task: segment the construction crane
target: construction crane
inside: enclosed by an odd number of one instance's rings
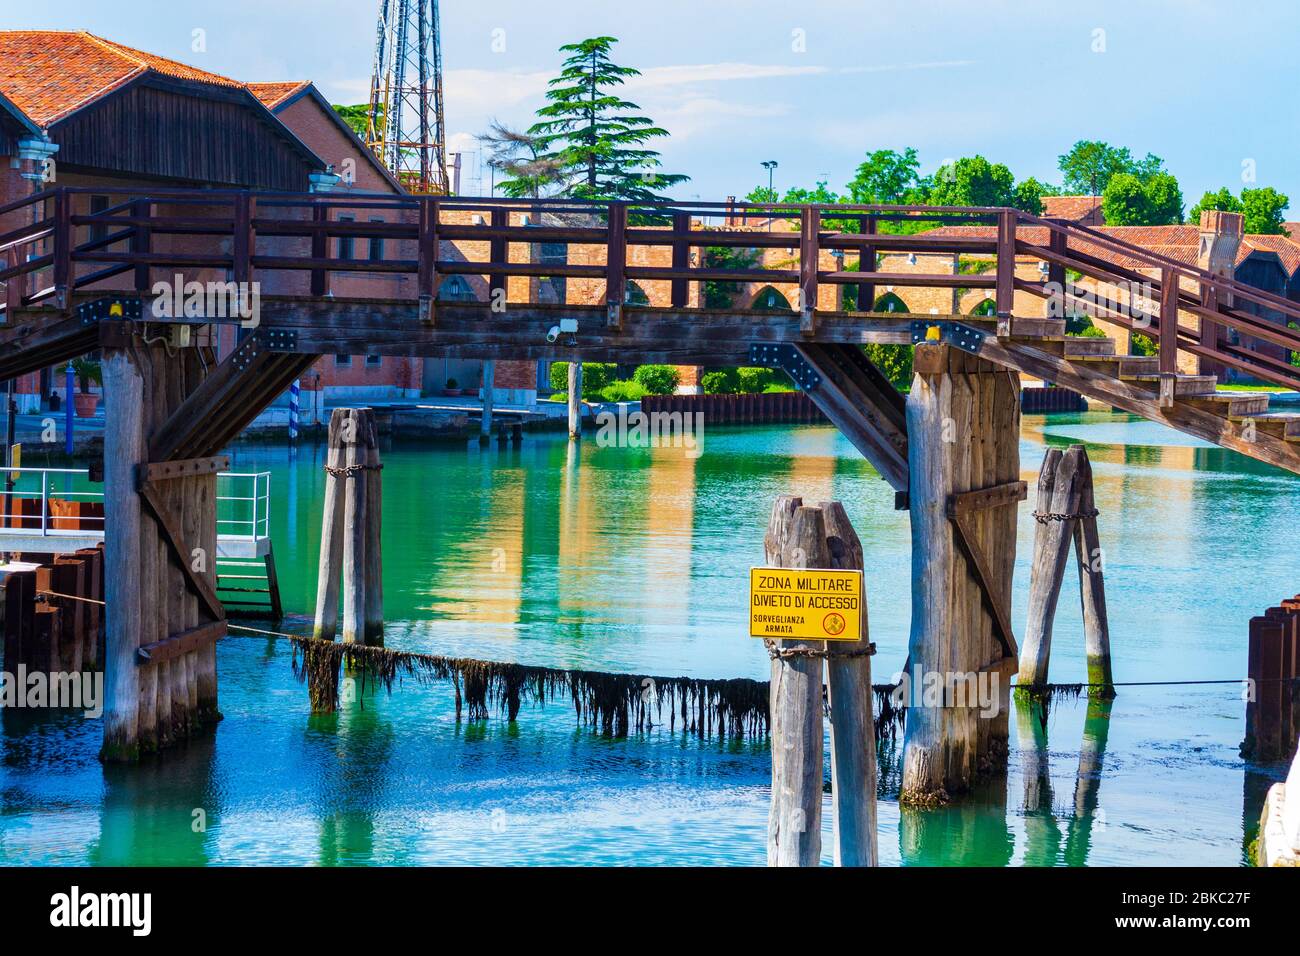
[[[438,0],[380,0],[367,129],[367,144],[409,192],[425,194],[448,194],[449,186],[446,157]]]

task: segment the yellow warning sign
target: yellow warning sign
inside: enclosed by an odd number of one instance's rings
[[[854,570],[751,568],[749,600],[750,610],[750,636],[787,640],[859,640],[862,632],[862,572]]]

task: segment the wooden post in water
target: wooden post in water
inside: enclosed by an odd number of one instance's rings
[[[583,377],[582,362],[576,358],[568,364],[568,427],[570,440],[577,440],[581,433],[581,406],[583,385],[582,381]]]
[[[862,596],[862,633],[857,643],[839,642],[828,648],[827,675],[831,728],[832,802],[835,866],[875,866],[877,862],[876,818],[876,743],[874,727],[867,598],[864,585]],[[831,567],[842,570],[864,570],[863,548],[840,501],[821,502]]]
[[[101,372],[107,399],[104,442],[105,526],[111,537],[105,569],[106,626],[104,739],[102,757],[110,761],[130,761],[139,757],[138,722],[139,674],[135,661],[141,627],[139,595],[142,589],[140,554],[141,503],[135,488],[135,467],[144,457],[143,408],[143,379],[127,350],[105,349]]]
[[[1079,509],[1080,517],[1076,525],[1074,535],[1076,558],[1080,579],[1081,602],[1083,614],[1089,697],[1114,698],[1109,628],[1105,592],[1102,550],[1100,545],[1092,470],[1085,447],[1079,464],[1081,479]]]
[[[364,640],[367,645],[382,646],[384,641],[384,620],[382,570],[382,500],[381,463],[378,442],[378,431],[372,411],[366,409],[365,414],[367,429],[365,462],[368,468],[365,473],[366,505],[365,575]]]
[[[1005,769],[1009,722],[1009,672],[1015,668],[1016,646],[1008,623],[1015,550],[1016,504],[1025,492],[1019,480],[1019,376],[944,343],[927,341],[915,346],[914,380],[907,401],[910,512],[912,533],[912,621],[909,648],[908,699],[901,801],[918,805],[942,802],[970,788],[980,775]],[[934,685],[943,687],[942,702],[923,692]]]
[[[1048,683],[1052,628],[1072,540],[1079,572],[1090,697],[1114,697],[1107,609],[1092,473],[1085,447],[1073,444],[1066,452],[1049,448],[1040,471],[1036,512],[1036,529],[1025,642],[1016,686],[1024,689]]]
[[[491,360],[484,360],[482,367],[482,404],[481,425],[479,439],[480,445],[487,445],[490,441],[493,422],[494,396],[495,362]]]
[[[383,644],[382,538],[382,510],[381,467],[377,430],[372,410],[339,408],[333,411],[330,424],[326,490],[319,563],[314,636],[332,641],[337,631],[340,577],[343,607],[342,640],[377,645]]]
[[[365,422],[358,409],[350,409],[351,414],[343,434],[345,449],[344,510],[342,579],[343,603],[342,639],[345,643],[364,642],[365,628],[364,574],[366,534],[366,472]]]
[[[826,642],[775,641],[776,655],[771,662],[770,709],[772,752],[772,788],[768,830],[768,866],[818,866],[820,861],[823,764],[823,664],[820,656],[807,656],[809,652],[824,653]],[[764,544],[766,566],[789,568],[829,567],[830,561],[824,518],[820,509],[802,506],[802,499],[792,496],[779,496],[774,504]]]
[[[343,472],[345,449],[342,438],[345,423],[350,420],[350,409],[336,407],[332,412],[328,428],[325,491],[318,573],[317,601],[313,637],[331,641],[336,637],[338,616],[338,590],[343,558],[344,516]]]
[[[1079,508],[1080,462],[1082,447],[1075,445],[1063,454],[1057,449],[1049,449],[1045,455],[1038,482],[1037,506],[1034,515],[1037,523],[1031,571],[1028,617],[1017,682],[1020,688],[1047,684],[1052,627]]]

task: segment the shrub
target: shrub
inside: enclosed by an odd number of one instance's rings
[[[701,377],[701,386],[706,394],[735,394],[739,389],[739,381],[738,370],[734,368],[726,368],[707,372]]]
[[[614,363],[583,363],[583,398],[593,400],[599,397],[601,390],[613,381],[615,367]],[[550,369],[550,386],[554,391],[567,391],[569,362],[553,362]]]
[[[605,402],[626,402],[639,401],[648,393],[641,384],[634,380],[616,380],[603,387],[598,395]]]
[[[773,370],[765,367],[742,367],[737,369],[738,389],[741,394],[754,394],[763,392],[767,385],[773,383],[775,379]]]
[[[1139,356],[1153,356],[1157,354],[1157,349],[1153,340],[1149,337],[1141,333],[1134,332],[1132,335],[1132,346],[1131,350],[1132,354]]]
[[[641,386],[645,394],[663,395],[675,393],[679,383],[679,373],[675,367],[667,365],[642,365],[635,370],[634,381]]]

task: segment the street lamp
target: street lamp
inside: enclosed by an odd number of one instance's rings
[[[764,161],[760,164],[769,171],[769,197],[774,199],[773,180],[773,171],[779,166],[778,162],[773,160],[774,161]]]

